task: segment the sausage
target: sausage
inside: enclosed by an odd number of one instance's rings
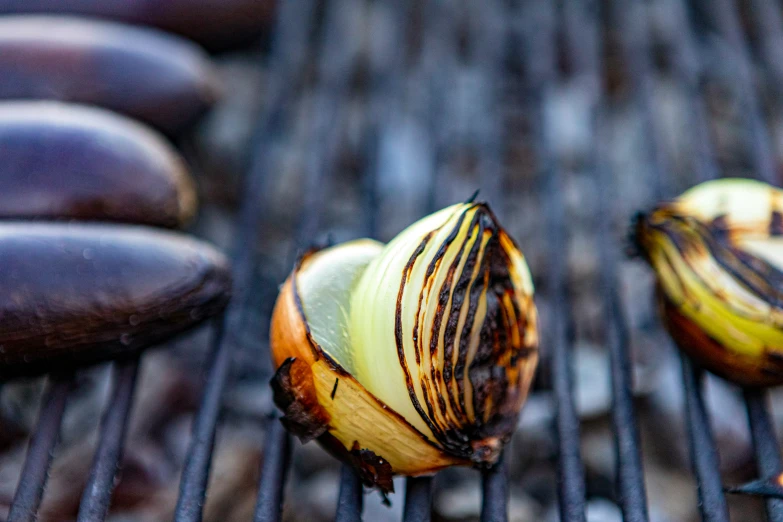
[[[0,0],[0,14],[40,13],[81,15],[104,18],[128,23],[152,26],[185,36],[213,49],[223,49],[252,41],[262,35],[273,21],[276,2],[269,0],[61,0]]]
[[[0,102],[0,152],[3,160],[0,164],[0,219],[69,219],[126,222],[165,227],[178,227],[187,223],[196,211],[196,194],[193,181],[181,156],[162,136],[142,124],[105,110],[56,102]]]
[[[108,22],[56,16],[7,16],[0,19],[0,99],[46,99],[75,102],[100,106],[139,119],[171,135],[175,134],[192,125],[217,99],[219,90],[216,71],[207,55],[196,45],[180,38],[151,29],[134,27]]]
[[[0,375],[0,379],[66,368],[125,356],[158,344],[221,312],[230,297],[231,277],[229,261],[212,246],[179,233],[139,226],[16,222],[0,224]]]

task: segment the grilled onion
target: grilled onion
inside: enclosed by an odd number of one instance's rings
[[[513,431],[537,363],[537,317],[530,274],[521,253],[485,203],[467,203],[450,206],[414,224],[386,245],[365,238],[304,255],[282,287],[272,319],[271,342],[273,359],[278,370],[273,382],[276,403],[283,410],[285,427],[305,441],[317,438],[330,452],[356,466],[366,485],[392,491],[392,474],[423,475],[451,465],[489,465],[497,461],[503,445]]]
[[[645,257],[656,272],[660,308],[667,328],[681,349],[710,371],[744,386],[763,386],[783,383],[783,191],[760,182],[742,179],[725,179],[705,183],[688,191],[676,200],[659,205],[649,213],[640,217],[635,226],[636,241]]]

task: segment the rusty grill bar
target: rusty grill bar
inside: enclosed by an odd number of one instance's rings
[[[560,6],[545,0],[506,2],[495,0],[470,13],[470,36],[477,43],[468,59],[478,63],[491,86],[488,107],[496,107],[509,48],[525,74],[526,109],[533,124],[540,194],[545,202],[549,260],[545,290],[553,304],[551,330],[543,335],[551,357],[549,378],[556,397],[560,517],[563,522],[584,522],[587,490],[580,450],[580,431],[574,396],[570,303],[568,299],[568,270],[565,259],[568,231],[560,186],[564,176],[549,137],[543,106],[550,91],[562,78],[559,53],[567,57],[569,74],[580,77],[597,90],[593,104],[593,156],[589,168],[599,187],[611,187],[605,147],[603,115],[609,100],[602,84],[607,27],[613,28],[648,141],[650,201],[671,195],[667,163],[653,115],[651,50],[644,1],[564,0]],[[235,260],[236,295],[225,316],[215,323],[202,400],[182,476],[175,521],[201,521],[224,385],[230,372],[232,335],[246,310],[257,251],[247,244],[264,232],[264,187],[271,170],[270,145],[284,133],[292,102],[306,81],[305,63],[313,51],[318,59],[313,118],[308,135],[303,211],[295,243],[301,248],[317,234],[324,204],[323,195],[337,165],[337,135],[332,131],[347,102],[349,83],[357,65],[357,44],[347,39],[351,10],[365,4],[364,0],[280,2],[279,18],[270,56],[266,105],[258,118],[238,221]],[[671,33],[672,72],[686,93],[687,111],[694,137],[693,171],[695,180],[715,179],[719,172],[709,132],[707,112],[701,91],[705,73],[698,37],[718,33],[727,45],[722,51],[734,71],[728,82],[732,94],[745,110],[752,170],[759,179],[776,182],[773,146],[754,85],[751,50],[733,0],[669,1],[680,29]],[[385,126],[406,95],[412,96],[434,138],[434,163],[440,163],[455,145],[444,121],[438,91],[453,82],[457,12],[451,3],[428,1],[422,11],[422,63],[411,66],[413,75],[430,79],[427,92],[407,93],[403,75],[407,65],[396,49],[405,48],[414,2],[380,2],[395,15],[393,36],[371,67],[369,101],[370,132],[361,152],[366,164],[363,194],[368,235],[376,236],[378,197],[375,191],[380,141]],[[643,522],[649,519],[632,385],[629,348],[631,335],[619,293],[618,267],[621,245],[615,238],[615,217],[609,189],[603,190],[600,209],[601,287],[611,370],[618,502],[627,522]],[[140,362],[136,360],[114,362],[112,394],[101,424],[100,440],[77,520],[103,520],[107,513],[125,437]],[[728,509],[719,472],[719,458],[702,392],[703,372],[683,358],[682,375],[690,451],[703,521],[728,521]],[[8,518],[8,522],[35,521],[73,377],[51,374]],[[279,521],[293,444],[273,413],[268,422],[255,522]],[[759,475],[770,476],[782,472],[783,464],[771,420],[766,392],[745,390],[744,395]],[[491,173],[484,189],[487,199],[503,203],[502,127],[497,110],[490,111],[480,125],[477,155],[482,171]],[[771,0],[754,0],[751,7],[762,44],[762,60],[776,78],[783,78],[783,34],[779,5]],[[506,521],[509,483],[505,463],[483,472],[482,521]],[[343,467],[336,520],[360,521],[364,495],[360,481],[351,469]],[[407,479],[404,520],[429,521],[434,481],[430,478]],[[783,500],[766,500],[768,521],[783,522]],[[436,164],[427,183],[433,188],[451,175]],[[310,36],[316,27],[321,2],[324,22],[315,50],[310,49]],[[431,192],[430,206],[439,205],[437,193]],[[431,74],[434,66],[444,77]]]

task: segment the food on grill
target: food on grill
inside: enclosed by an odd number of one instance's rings
[[[661,204],[639,218],[635,226],[636,243],[656,273],[660,307],[667,328],[679,347],[710,371],[747,387],[783,384],[783,191],[760,182],[741,179],[725,179],[705,183],[688,191],[673,201]]]
[[[390,492],[392,474],[423,475],[451,465],[487,466],[495,462],[514,429],[538,361],[538,333],[532,281],[523,256],[486,204],[469,202],[448,207],[412,225],[386,245],[365,238],[304,255],[283,286],[274,311],[271,333],[272,354],[278,371],[272,383],[285,426],[304,441],[318,438],[332,453],[357,467],[365,484]]]
[[[153,26],[188,37],[208,46],[222,48],[235,44],[248,42],[261,36],[265,27],[271,20],[276,2],[272,0],[64,0],[0,0],[0,14],[47,13],[73,14],[105,18],[130,23]]]
[[[194,185],[183,159],[161,136],[141,124],[105,110],[55,102],[24,101],[20,102],[0,102],[0,150],[2,154],[0,165],[0,219],[69,219],[119,221],[167,227],[181,226],[190,220],[196,209],[196,197]]]
[[[0,378],[60,369],[68,366],[110,359],[154,345],[190,328],[221,311],[229,298],[231,283],[229,264],[225,257],[207,244],[176,233],[136,226],[29,223],[0,223],[0,360]]]
[[[51,99],[92,104],[115,110],[146,122],[170,134],[179,131],[193,123],[217,99],[216,73],[207,55],[196,45],[177,37],[149,29],[132,27],[114,23],[65,17],[33,16],[0,16],[0,99]]]

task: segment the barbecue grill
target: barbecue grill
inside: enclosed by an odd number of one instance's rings
[[[224,386],[231,372],[232,350],[250,307],[258,253],[253,243],[275,225],[265,216],[265,196],[275,175],[274,146],[289,129],[295,102],[308,82],[312,83],[302,164],[301,211],[294,244],[302,250],[319,234],[330,186],[345,162],[345,147],[336,128],[345,123],[356,84],[361,83],[363,134],[348,146],[362,178],[360,189],[363,212],[356,234],[383,236],[382,227],[412,221],[415,215],[391,216],[380,184],[395,150],[392,142],[410,117],[425,132],[426,173],[415,190],[423,211],[469,195],[456,193],[473,182],[502,215],[526,216],[506,194],[519,168],[510,164],[510,142],[521,137],[512,120],[520,112],[530,126],[525,132],[536,183],[529,192],[541,201],[542,215],[529,217],[539,223],[546,263],[539,286],[547,304],[542,348],[547,353],[538,387],[551,387],[556,402],[557,481],[560,521],[586,521],[587,482],[580,447],[580,422],[575,404],[572,349],[574,338],[567,252],[570,226],[563,187],[566,177],[578,170],[599,189],[596,217],[600,271],[601,316],[611,372],[612,422],[616,460],[617,501],[626,522],[650,521],[634,396],[630,345],[634,334],[621,293],[622,225],[630,217],[612,189],[620,176],[633,176],[649,203],[675,195],[682,182],[674,178],[656,111],[654,79],[662,68],[682,94],[691,143],[689,156],[692,183],[726,174],[715,150],[707,89],[718,84],[738,106],[745,139],[744,174],[777,183],[777,160],[760,93],[771,91],[759,78],[779,83],[783,76],[783,25],[780,5],[773,0],[754,0],[741,7],[731,0],[548,1],[412,2],[345,0],[279,2],[278,17],[268,57],[264,106],[257,118],[234,236],[235,296],[224,315],[214,322],[201,404],[194,422],[175,515],[176,522],[201,521]],[[101,424],[100,439],[79,513],[79,521],[103,520],[108,511],[137,381],[139,358],[114,362],[113,391]],[[683,358],[682,379],[686,402],[685,423],[702,519],[710,522],[729,521],[718,456],[703,393],[704,374]],[[51,375],[7,521],[35,521],[74,375]],[[256,522],[280,521],[293,448],[292,440],[270,410],[255,518]],[[562,138],[547,111],[554,93],[567,81],[580,84],[590,96],[590,154],[576,168],[562,153]],[[607,120],[615,103],[631,103],[645,133],[644,172],[617,173],[610,157]],[[766,392],[748,390],[743,392],[759,476],[774,476],[783,471]],[[482,521],[506,521],[509,480],[504,462],[483,473]],[[434,486],[431,477],[406,479],[404,521],[429,521]],[[460,80],[479,92],[468,131],[455,131],[445,95]],[[342,470],[336,521],[361,520],[363,494],[360,479],[347,467]],[[355,13],[358,9],[383,15],[383,30],[370,34],[369,56],[360,55]],[[767,520],[783,522],[783,500],[766,499]],[[663,7],[670,27],[664,35],[652,34]],[[259,359],[267,359],[266,341],[255,333]],[[459,64],[469,64],[476,77],[459,77]],[[402,201],[396,213],[407,213],[408,204]],[[314,55],[315,71],[307,66]]]

